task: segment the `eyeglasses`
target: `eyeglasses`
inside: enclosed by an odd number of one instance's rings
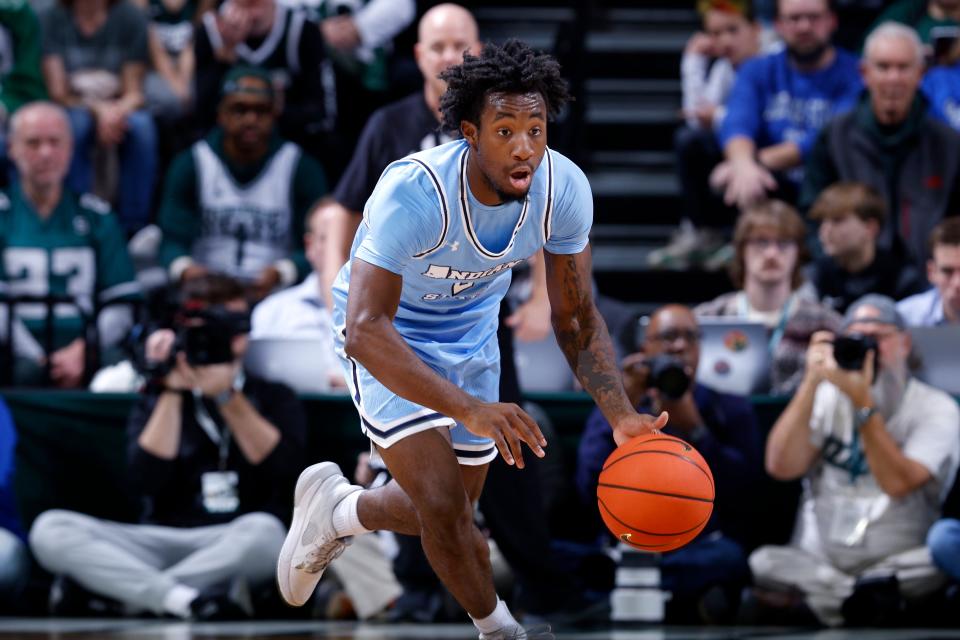
[[[764,251],[769,248],[774,247],[781,251],[786,251],[797,244],[794,240],[786,239],[760,238],[751,238],[746,240],[745,244],[759,250]]]
[[[228,114],[235,117],[242,117],[250,113],[258,117],[264,117],[273,113],[273,105],[268,103],[234,103],[227,106],[226,109]]]
[[[669,329],[649,336],[650,340],[664,344],[672,344],[681,339],[690,344],[697,343],[700,339],[702,334],[701,331],[693,329]]]

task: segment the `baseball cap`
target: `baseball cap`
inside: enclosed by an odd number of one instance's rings
[[[273,83],[269,74],[264,68],[248,65],[239,65],[231,68],[225,75],[221,87],[221,98],[238,93],[245,93],[266,96],[272,100],[274,96]],[[245,86],[239,81],[245,78],[255,78],[264,82],[266,86],[262,89]]]
[[[892,298],[879,294],[871,293],[863,296],[854,301],[847,310],[844,318],[843,329],[847,329],[853,324],[862,322],[891,325],[900,330],[904,330],[906,326],[902,316],[897,310],[896,303]],[[877,312],[871,317],[857,317],[857,310],[865,306],[871,307]]]

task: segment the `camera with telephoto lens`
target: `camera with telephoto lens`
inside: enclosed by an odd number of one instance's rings
[[[839,336],[834,339],[833,346],[834,358],[840,368],[847,370],[861,370],[868,352],[872,351],[876,354],[878,347],[876,337],[859,334],[851,334],[844,336]]]
[[[666,398],[674,400],[681,398],[690,387],[691,379],[685,369],[683,361],[673,356],[662,354],[650,358],[647,362],[649,373],[647,378],[649,387],[658,389]]]
[[[146,359],[144,350],[147,335],[143,335],[143,339],[137,349],[137,355],[134,359],[135,367],[148,378],[163,378],[173,369],[178,353],[184,353],[188,364],[193,367],[227,363],[232,362],[235,358],[231,342],[235,336],[248,333],[250,329],[250,313],[230,310],[220,305],[213,305],[208,307],[188,307],[179,310],[174,319],[175,340],[167,358],[162,361],[151,361]]]

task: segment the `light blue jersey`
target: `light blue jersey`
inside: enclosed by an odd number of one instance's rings
[[[496,339],[499,305],[509,286],[511,269],[544,248],[553,254],[575,254],[585,249],[592,221],[592,193],[582,170],[561,154],[547,149],[524,201],[492,206],[481,205],[470,192],[466,175],[469,144],[461,139],[406,157],[387,167],[368,201],[350,255],[403,277],[403,285],[394,325],[416,354],[438,373],[484,401],[498,400],[499,354]],[[441,425],[454,426],[453,420],[398,397],[374,380],[359,364],[345,359],[345,373],[368,436],[382,446],[387,446],[404,436]],[[469,435],[454,429],[454,446],[463,464],[488,462],[496,453],[490,440]],[[334,284],[334,318],[338,350],[343,356],[343,337],[350,264],[348,260]]]

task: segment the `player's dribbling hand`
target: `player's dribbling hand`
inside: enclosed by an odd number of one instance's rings
[[[615,443],[619,446],[637,436],[661,430],[667,424],[669,417],[668,413],[664,411],[660,413],[657,417],[641,414],[635,414],[619,421],[613,428],[613,432]]]
[[[475,434],[490,438],[494,441],[505,462],[523,469],[524,465],[520,443],[526,443],[538,458],[545,455],[543,448],[547,443],[539,427],[533,419],[515,403],[479,403],[470,412],[470,416],[463,421],[468,430]]]

